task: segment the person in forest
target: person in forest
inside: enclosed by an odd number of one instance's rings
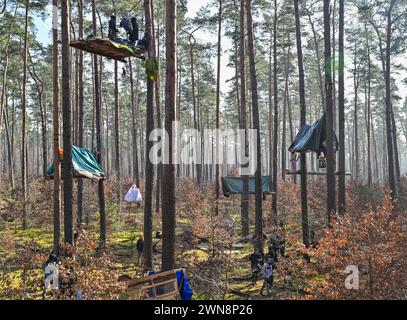
[[[130,20],[131,19],[126,18],[122,18],[119,26],[125,30],[129,39],[129,40],[131,44],[130,37],[131,37],[133,33],[133,29],[132,24]],[[131,43],[134,44],[136,43]]]
[[[277,232],[277,236],[274,238],[270,238],[269,244],[268,247],[268,252],[267,257],[271,257],[275,262],[278,262],[278,257],[279,253],[284,259],[285,257],[285,250],[286,238],[284,234],[283,228],[282,228],[278,231]]]
[[[129,39],[131,43],[135,44],[138,39],[139,41],[139,26],[135,17],[132,17],[131,19],[131,23],[133,32],[130,34]]]
[[[76,243],[77,242],[79,238],[82,234],[84,230],[84,224],[82,223],[81,222],[75,230],[74,233],[74,241],[75,245]]]
[[[129,20],[128,18],[122,18],[120,25],[126,32],[128,37],[128,41],[132,46],[136,45],[136,44],[139,39],[139,26],[135,17],[133,17]],[[139,48],[140,47],[145,48],[147,47],[144,42],[141,39],[138,43]]]
[[[140,264],[140,259],[143,253],[144,245],[144,241],[143,236],[140,236],[136,243],[137,255],[137,264]]]
[[[273,261],[272,257],[268,257],[262,268],[262,273],[264,277],[264,281],[259,295],[263,295],[264,289],[266,289],[268,295],[270,294],[271,288],[273,284],[274,280],[273,267],[275,263],[275,261]]]
[[[256,251],[250,255],[249,258],[249,259],[251,263],[252,277],[251,275],[253,285],[256,285],[258,278],[261,274],[261,268],[262,260],[263,262],[262,255],[258,252]]]
[[[44,265],[44,286],[42,296],[42,297],[44,301],[47,290],[51,289],[58,288],[58,266],[59,260],[57,256],[53,253],[51,253],[48,258]],[[56,283],[53,282],[56,281]]]
[[[119,30],[117,28],[116,16],[112,15],[111,16],[109,22],[109,27],[108,36],[110,40],[115,40],[118,38],[118,34]]]
[[[267,258],[270,257],[276,262],[278,262],[278,257],[279,247],[276,240],[272,239],[271,239],[269,244],[268,247],[268,252],[266,256]]]
[[[327,164],[326,153],[327,155],[326,140],[324,140],[321,142],[320,149],[317,155],[318,157],[319,168],[326,168]]]
[[[297,170],[297,163],[299,158],[298,153],[297,155],[294,151],[294,153],[291,153],[291,160],[290,158],[291,166],[291,170],[294,172],[298,171]]]
[[[279,249],[273,242],[268,248],[268,252],[265,256],[265,261],[269,261],[267,260],[270,259],[273,261],[273,267],[276,268],[276,265],[278,261],[278,255]]]
[[[281,232],[280,230],[279,236],[277,240],[278,240],[278,247],[280,255],[284,258],[285,258],[285,256],[286,236],[284,227],[283,222],[280,227]]]

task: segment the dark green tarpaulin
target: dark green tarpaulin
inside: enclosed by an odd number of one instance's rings
[[[72,149],[72,158],[74,174],[74,177],[80,177],[99,180],[104,179],[105,175],[102,168],[98,162],[96,158],[92,152],[89,148],[80,148],[73,146]],[[54,169],[53,165],[48,169],[47,176],[52,179],[54,173]],[[63,166],[63,156],[62,158],[61,166]]]
[[[228,196],[227,197],[231,194],[242,194],[243,192],[243,182],[241,177],[222,177],[222,188],[224,196]],[[262,190],[264,194],[270,194],[270,177],[268,176],[263,176],[262,179]],[[255,194],[255,177],[249,177],[249,193],[251,194]]]
[[[315,122],[310,126],[306,125],[302,128],[300,130],[291,146],[289,147],[289,151],[293,153],[296,152],[307,152],[311,151],[320,154],[322,151],[326,156],[326,147],[324,142],[326,142],[326,118],[325,113],[320,119]],[[339,150],[338,145],[339,145],[337,137],[335,132],[333,132],[334,138],[334,150],[337,151]]]

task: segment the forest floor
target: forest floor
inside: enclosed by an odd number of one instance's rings
[[[115,258],[114,268],[113,272],[117,274],[117,278],[121,275],[125,274],[135,278],[143,275],[142,267],[137,263],[137,253],[135,244],[141,233],[143,217],[143,209],[124,204],[119,218],[115,219],[112,213],[117,210],[117,205],[108,207],[110,217],[110,221],[107,246],[110,252]],[[252,285],[249,256],[253,250],[250,242],[228,252],[234,263],[233,267],[229,270],[227,285],[223,298],[228,299],[279,299],[284,297],[284,293],[288,290],[284,280],[279,276],[278,267],[275,273],[274,287],[270,295],[260,295],[260,290],[264,280],[260,277],[256,285]],[[25,230],[21,230],[19,223],[1,220],[0,225],[0,240],[12,235],[15,248],[21,248],[30,243],[35,243],[35,251],[41,253],[45,260],[52,248],[53,236],[52,225],[42,225],[32,226]],[[189,222],[181,219],[177,224],[177,255],[187,256],[191,255],[204,259],[208,257],[208,244],[186,245],[181,236],[184,231],[189,228]],[[3,283],[11,289],[22,288],[21,277],[23,270],[19,263],[10,263],[10,261],[18,261],[18,257],[10,256],[10,252],[4,247],[0,247],[0,260],[9,261],[4,266],[10,279],[12,279],[11,283]],[[156,246],[154,252],[154,268],[159,269],[161,257],[161,240],[154,237],[153,242]],[[85,228],[85,232],[91,233],[98,237],[98,222],[95,216]],[[34,299],[42,299],[42,289],[39,285],[36,293],[32,293],[29,298]],[[155,215],[154,232],[161,230],[159,218]],[[200,292],[198,288],[195,292],[195,299],[204,299],[208,296]],[[43,269],[37,268],[34,272],[40,278],[43,273]],[[190,275],[190,282],[194,288],[194,275]],[[0,293],[7,288],[1,288],[2,283],[0,279]],[[188,277],[188,266],[185,266],[187,271]],[[121,297],[126,299],[126,294]]]
[[[394,224],[386,224],[386,219],[394,210],[381,185],[371,189],[358,184],[348,186],[349,214],[335,225],[335,233],[325,227],[326,221],[324,205],[324,185],[320,183],[309,184],[309,215],[310,227],[320,245],[312,251],[310,264],[304,260],[305,248],[302,241],[300,206],[298,187],[292,182],[280,182],[279,215],[286,239],[286,258],[280,257],[274,273],[275,277],[271,294],[263,296],[259,294],[264,280],[260,277],[256,285],[252,284],[249,256],[253,251],[252,242],[241,240],[240,197],[223,198],[219,204],[219,215],[213,215],[213,188],[209,185],[198,188],[192,180],[184,179],[177,184],[176,266],[184,269],[194,291],[194,300],[224,299],[235,300],[263,299],[284,300],[289,299],[350,298],[350,291],[344,289],[344,267],[358,263],[364,271],[369,267],[369,258],[372,247],[376,250],[375,269],[383,271],[383,283],[391,283],[391,288],[378,287],[376,297],[392,297],[395,291],[398,297],[403,297],[403,272],[393,271],[391,275],[400,275],[401,279],[389,280],[385,271],[394,267],[392,260],[403,261],[406,241],[401,230],[406,213],[407,192],[401,192],[397,210],[400,221]],[[86,181],[84,196],[84,216],[83,241],[78,241],[74,248],[76,260],[75,271],[83,282],[79,283],[77,288],[83,288],[87,295],[83,299],[129,299],[123,284],[117,281],[123,274],[135,278],[143,276],[143,267],[137,264],[136,241],[142,233],[144,209],[123,202],[119,214],[118,205],[118,193],[113,180],[106,183],[107,238],[106,249],[101,257],[96,251],[99,241],[99,226],[98,201],[94,183]],[[30,182],[28,199],[27,230],[22,230],[22,207],[20,191],[0,190],[0,299],[41,299],[44,282],[44,264],[50,254],[53,242],[52,184],[39,179]],[[161,213],[157,213],[154,200],[153,229],[153,243],[156,249],[153,258],[153,270],[160,270],[162,241],[155,234],[162,231]],[[269,237],[280,234],[281,227],[276,227],[271,215],[271,202],[268,196],[263,205],[265,235]],[[363,290],[352,292],[354,298],[371,298],[372,294],[367,284],[370,278],[369,273],[363,272]],[[250,200],[250,235],[254,235],[254,199]],[[366,235],[373,232],[378,240],[373,244],[366,240]],[[128,181],[121,188],[121,195],[133,184]],[[76,190],[74,190],[74,208],[76,212]],[[264,252],[268,252],[266,242]],[[143,184],[140,191],[144,194]]]

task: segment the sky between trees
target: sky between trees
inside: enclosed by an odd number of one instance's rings
[[[234,77],[234,68],[227,65],[226,61],[228,61],[232,50],[232,43],[231,39],[227,37],[223,37],[222,42],[223,40],[222,46],[224,63],[222,64],[221,71],[221,88],[222,94],[225,94],[233,84],[228,84],[226,81]],[[34,19],[38,30],[37,36],[39,41],[45,45],[51,44],[51,35],[49,27],[51,23],[51,4],[47,8],[47,13],[48,17],[45,21],[37,17]],[[392,75],[396,80],[400,90],[399,94],[403,100],[407,98],[407,72],[403,71],[398,74],[397,73]],[[208,4],[208,0],[194,0],[192,1],[188,1],[187,6],[188,10],[187,17],[193,19],[201,8]],[[215,34],[212,34],[205,30],[197,30],[196,37],[203,42],[215,42],[216,38]],[[345,95],[351,95],[353,90],[351,81],[349,81],[344,85],[347,85]],[[396,62],[403,65],[407,65],[407,56],[399,57],[395,59]],[[346,79],[353,77],[346,66],[352,64],[345,64]],[[350,15],[344,18],[349,22],[357,15]],[[213,60],[213,65],[216,66],[216,58],[214,55]],[[304,23],[303,28],[307,29],[308,25]],[[213,13],[215,14],[216,8],[212,8]],[[351,57],[344,55],[350,61]],[[221,98],[222,104],[225,100]]]

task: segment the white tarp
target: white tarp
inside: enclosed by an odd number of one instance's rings
[[[143,201],[142,196],[140,191],[137,187],[136,185],[133,185],[126,194],[124,198],[125,201],[130,202],[140,203]]]

